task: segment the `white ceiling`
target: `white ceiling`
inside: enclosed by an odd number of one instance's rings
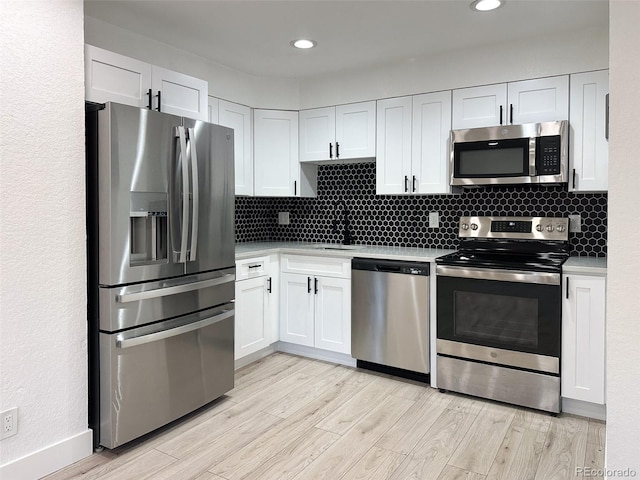
[[[523,39],[593,27],[608,28],[608,0],[507,0],[503,7],[493,12],[481,13],[472,11],[469,7],[471,0],[223,0],[195,1],[85,0],[85,14],[190,52],[213,61],[253,75],[296,78],[376,66],[459,49],[505,42],[511,39]],[[290,47],[289,41],[304,37],[319,42],[313,50],[303,51]]]

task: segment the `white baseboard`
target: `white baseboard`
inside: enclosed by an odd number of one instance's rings
[[[595,404],[588,402],[565,398],[562,398],[562,412],[605,421],[606,419],[606,405]]]
[[[277,351],[275,343],[258,351],[245,356],[236,360],[235,361],[235,370],[239,369],[271,354]]]
[[[8,480],[34,480],[50,474],[58,470],[89,456],[93,453],[93,431],[88,429],[81,433],[18,459],[0,466],[0,478]]]
[[[279,341],[276,345],[277,350],[283,352],[329,362],[354,367],[356,366],[356,359],[355,359],[349,355],[295,344]]]

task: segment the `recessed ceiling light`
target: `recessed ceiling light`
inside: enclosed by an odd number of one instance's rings
[[[488,11],[496,9],[504,4],[504,0],[476,0],[471,3],[470,7],[476,11]]]
[[[303,49],[309,49],[314,47],[318,44],[315,41],[306,39],[300,39],[298,40],[292,41],[291,40],[290,45],[296,48]]]

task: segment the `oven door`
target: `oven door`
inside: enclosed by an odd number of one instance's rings
[[[437,265],[437,339],[438,353],[459,357],[513,366],[526,369],[558,373],[561,338],[561,279],[559,273],[535,272]]]

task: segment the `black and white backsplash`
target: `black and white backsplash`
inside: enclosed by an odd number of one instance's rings
[[[258,241],[299,241],[337,243],[342,242],[342,234],[332,232],[333,219],[342,220],[342,206],[336,206],[335,202],[344,200],[349,212],[350,229],[353,235],[353,244],[445,248],[458,248],[457,232],[459,216],[472,215],[519,216],[566,216],[570,214],[581,214],[582,232],[569,234],[573,255],[606,256],[607,234],[607,194],[569,194],[564,187],[518,186],[481,188],[465,190],[459,195],[375,195],[375,163],[355,164],[320,166],[318,174],[318,194],[316,198],[280,198],[236,197],[236,238],[237,242]],[[429,229],[429,212],[439,212],[439,228]],[[290,212],[290,225],[278,225],[278,212]]]

